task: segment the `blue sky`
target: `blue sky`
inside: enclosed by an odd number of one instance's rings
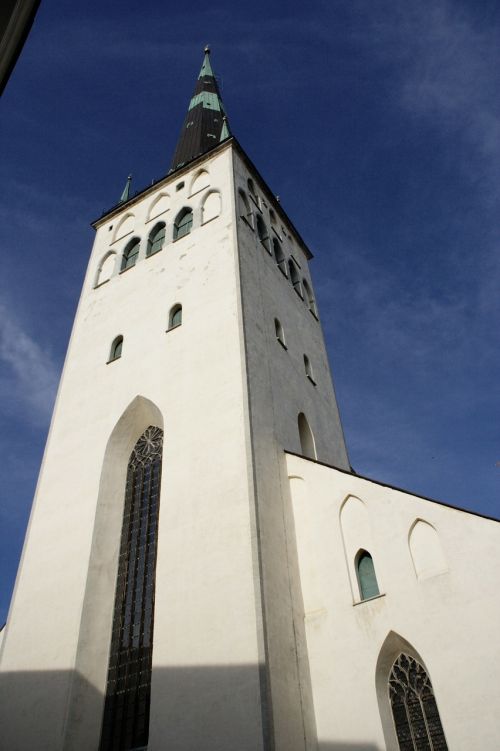
[[[1,160],[0,397],[1,438],[0,577],[0,623],[5,619],[41,459],[56,388],[93,237],[89,223],[119,198],[128,172],[133,172],[135,190],[166,174],[207,41],[233,131],[315,254],[312,271],[352,465],[358,472],[481,513],[499,516],[500,455],[499,374],[500,287],[499,220],[500,176],[500,8],[495,0],[468,2],[436,0],[350,0],[238,4],[228,2],[173,4],[154,1],[74,4],[45,0],[0,105]]]

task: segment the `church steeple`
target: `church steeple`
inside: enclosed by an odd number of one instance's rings
[[[209,46],[205,48],[204,59],[177,145],[171,165],[171,172],[208,151],[216,145],[230,136],[228,124],[218,86],[211,66]]]

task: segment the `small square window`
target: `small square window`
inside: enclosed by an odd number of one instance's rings
[[[180,191],[184,186],[185,184],[184,180],[176,185],[176,191]]]

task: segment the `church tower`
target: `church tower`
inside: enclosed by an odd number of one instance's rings
[[[300,751],[316,748],[314,721],[285,450],[350,470],[309,270],[310,250],[231,132],[207,50],[168,175],[134,196],[128,183],[120,202],[93,224],[96,232],[61,380],[3,644],[0,707],[3,747],[12,751],[109,751],[147,748],[151,751]]]

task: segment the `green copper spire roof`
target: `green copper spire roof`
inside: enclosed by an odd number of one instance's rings
[[[187,114],[173,158],[170,171],[174,170],[207,152],[216,145],[230,136],[229,128],[217,82],[210,62],[210,51],[207,45],[204,52],[204,57],[193,95],[190,101]]]
[[[126,202],[130,197],[130,189],[132,177],[132,175],[128,175],[127,181],[123,191],[119,202],[120,203]]]

